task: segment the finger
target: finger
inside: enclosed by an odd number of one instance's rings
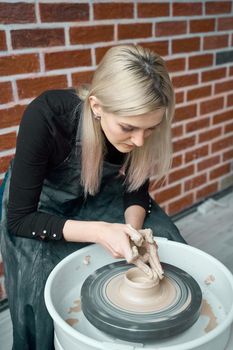
[[[154,245],[150,245],[149,243],[149,263],[153,271],[157,271],[156,272],[159,276],[160,279],[164,278],[163,277],[164,272],[160,262],[159,257],[157,253],[157,249]]]
[[[139,232],[143,237],[145,241],[151,244],[154,244],[155,241],[154,240],[153,233],[151,229],[141,229],[143,230],[139,230]]]
[[[164,278],[163,277],[164,272],[160,263],[159,257],[157,251],[158,246],[154,240],[153,233],[151,229],[143,229],[145,230],[140,230],[140,232],[143,236],[145,240],[147,243],[147,250],[149,253],[149,263],[153,271],[154,271],[158,274],[160,279]]]
[[[154,277],[155,277],[153,272],[151,268],[140,259],[142,258],[139,258],[137,259],[133,262],[140,270],[144,272],[149,279],[154,279]]]
[[[131,263],[139,257],[139,253],[138,250],[136,246],[131,246],[131,257],[130,257],[126,259],[128,263]]]
[[[140,246],[142,245],[143,241],[143,237],[140,233],[140,232],[136,230],[129,224],[127,224],[127,228],[126,232],[130,238],[135,244],[135,245]]]

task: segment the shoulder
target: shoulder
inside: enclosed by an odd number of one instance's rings
[[[60,89],[58,90],[49,90],[45,91],[33,100],[27,107],[22,118],[21,122],[21,126],[25,126],[30,125],[30,127],[38,128],[40,129],[45,127],[50,129],[50,133],[54,134],[54,128],[60,125],[66,129],[70,129],[71,116],[73,115],[73,111],[78,109],[76,108],[81,105],[81,101],[74,89]]]
[[[71,110],[79,104],[81,103],[81,101],[76,92],[75,89],[69,88],[71,89],[65,89],[47,90],[45,91],[34,100],[34,103],[41,103],[45,105],[49,111],[50,111],[56,114],[63,114]]]

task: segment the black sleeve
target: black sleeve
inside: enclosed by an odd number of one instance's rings
[[[147,180],[138,190],[130,192],[125,192],[124,195],[124,207],[125,211],[129,206],[135,205],[138,205],[142,207],[147,211],[149,207],[150,197],[148,192],[149,184],[149,180]]]
[[[53,151],[54,134],[51,125],[46,117],[47,113],[52,113],[48,106],[40,96],[29,105],[24,113],[20,126],[17,141],[16,152],[13,165],[10,187],[8,211],[8,228],[11,233],[18,236],[33,238],[39,237],[43,235],[50,239],[61,239],[63,235],[63,229],[66,219],[38,211],[37,209],[40,195],[48,167],[48,163]]]

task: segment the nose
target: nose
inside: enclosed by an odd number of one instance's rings
[[[139,130],[135,132],[134,132],[131,137],[131,141],[135,146],[139,147],[143,146],[145,137],[144,132],[144,130]]]

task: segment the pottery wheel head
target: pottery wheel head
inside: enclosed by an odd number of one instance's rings
[[[202,295],[201,290],[197,282],[188,274],[184,271],[170,264],[162,263],[165,274],[163,280],[157,283],[152,280],[148,280],[144,273],[123,261],[121,261],[104,266],[97,270],[86,279],[81,290],[81,295],[82,309],[85,316],[95,327],[120,339],[131,341],[142,342],[145,340],[161,339],[178,334],[190,327],[195,323],[200,314]]]
[[[179,287],[175,281],[166,276],[160,281],[155,281],[148,279],[146,275],[139,269],[136,266],[135,268],[131,268],[109,279],[106,283],[104,287],[105,294],[109,301],[111,303],[117,308],[130,312],[140,313],[153,312],[166,308],[174,302],[180,292]]]

